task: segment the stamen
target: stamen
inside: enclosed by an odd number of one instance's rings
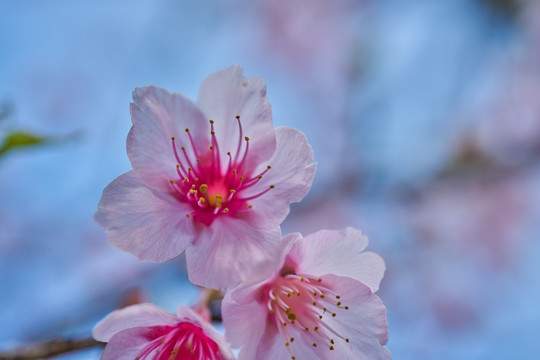
[[[189,128],[186,128],[185,130],[188,135],[194,153],[197,159],[198,158],[199,158],[198,152],[197,152],[195,144],[190,132]]]
[[[217,176],[222,173],[221,172],[221,168],[220,157],[219,147],[216,136],[215,137],[214,125],[214,121],[210,119],[211,129],[212,145],[216,150],[215,154],[216,155],[212,154],[212,158],[213,162],[212,167],[214,172],[213,176]],[[214,165],[218,165],[215,168]]]
[[[246,183],[245,187],[247,187],[251,185],[252,182],[253,184],[260,180],[271,168],[271,166],[267,166],[267,168],[263,171],[257,175],[250,179],[246,181]]]
[[[276,186],[272,185],[270,185],[267,189],[259,193],[249,197],[237,199],[239,201],[248,201],[259,197],[265,194]]]
[[[243,134],[242,126],[241,124],[240,117],[238,114],[236,117],[238,123],[239,131],[239,140],[238,145],[235,156],[234,162],[236,163],[236,160],[237,162],[240,151],[242,142]]]
[[[244,154],[242,159],[238,167],[239,171],[240,170],[242,169],[244,164],[247,157],[248,152],[249,148],[249,137],[244,137],[246,144]]]

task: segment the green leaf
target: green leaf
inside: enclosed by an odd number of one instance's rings
[[[18,131],[16,131],[9,134],[5,137],[1,146],[0,147],[0,156],[11,150],[18,148],[24,148],[42,144],[48,141],[48,139],[41,137],[29,133]]]

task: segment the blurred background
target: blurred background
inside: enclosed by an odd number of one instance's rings
[[[247,75],[258,74],[266,81],[275,124],[300,128],[312,144],[318,166],[312,189],[303,202],[293,206],[282,232],[300,231],[305,235],[322,228],[360,227],[370,238],[370,249],[383,256],[388,267],[379,295],[387,306],[390,338],[387,345],[397,359],[533,359],[540,351],[540,243],[540,0],[304,0],[210,1],[152,0],[134,1],[0,0],[0,324],[0,351],[56,337],[87,337],[97,320],[122,304],[149,300],[173,312],[179,303],[190,305],[197,301],[201,291],[187,282],[182,258],[159,266],[142,262],[108,245],[103,231],[92,219],[104,186],[131,167],[124,148],[130,126],[129,105],[134,87],[154,84],[196,99],[199,86],[208,74],[233,64],[242,64]],[[101,348],[62,355],[58,359],[99,359]]]

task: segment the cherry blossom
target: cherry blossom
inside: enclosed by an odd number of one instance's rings
[[[241,67],[233,66],[212,74],[203,82],[196,105],[182,95],[153,86],[138,88],[134,91],[131,107],[132,127],[127,139],[127,150],[133,169],[114,180],[104,191],[95,218],[107,231],[108,238],[114,246],[138,256],[140,260],[162,262],[174,258],[185,251],[190,280],[198,285],[217,288],[233,286],[255,267],[261,268],[272,261],[278,253],[281,240],[279,225],[288,214],[290,203],[300,201],[310,188],[315,168],[312,150],[305,137],[300,131],[286,127],[273,128],[271,108],[266,96],[266,86],[259,77],[244,77]]]
[[[108,343],[101,358],[103,360],[175,360],[225,360],[234,358],[223,337],[192,310],[184,306],[179,306],[177,315],[171,314],[154,305],[146,303],[130,306],[113,312],[95,326],[93,333],[96,340]]]
[[[226,337],[234,347],[240,347],[239,359],[294,359],[391,359],[391,354],[385,346],[388,336],[385,307],[376,295],[385,267],[383,260],[375,253],[363,252],[369,241],[359,230],[347,228],[342,231],[325,230],[303,237],[297,233],[285,237],[281,261],[272,276],[262,281],[243,284],[233,289],[224,297],[222,310]]]

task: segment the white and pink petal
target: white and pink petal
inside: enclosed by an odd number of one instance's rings
[[[381,360],[391,360],[391,352],[384,346],[388,340],[388,325],[386,319],[386,309],[379,297],[372,293],[370,289],[358,281],[347,277],[332,275],[322,276],[323,283],[330,284],[334,292],[338,293],[344,306],[348,306],[348,310],[338,312],[335,317],[324,317],[327,324],[343,337],[350,340],[349,342],[341,341],[334,346],[337,355],[342,348],[344,353],[351,353],[355,355],[350,359]]]
[[[255,226],[261,228],[271,227],[281,223],[289,213],[291,203],[301,201],[309,190],[311,186],[316,166],[313,162],[313,152],[304,134],[298,130],[287,127],[277,127],[276,132],[277,145],[275,151],[268,163],[271,167],[256,186],[249,190],[256,193],[274,186],[271,190],[250,202],[253,208],[246,216],[249,222]],[[268,164],[261,164],[255,173],[263,172]]]
[[[240,148],[240,156],[244,150],[244,142],[239,148],[238,144],[239,138],[242,142],[245,136],[249,138],[249,150],[245,166],[247,168],[252,168],[262,162],[267,161],[275,150],[276,144],[272,119],[271,107],[266,96],[266,86],[263,80],[257,76],[246,78],[241,67],[236,65],[224,69],[209,75],[201,86],[197,103],[207,118],[215,121],[215,130],[223,155],[230,151],[234,158]],[[242,128],[242,135],[239,131],[237,116],[240,116]]]
[[[114,335],[123,330],[139,327],[148,327],[162,325],[174,325],[177,321],[177,317],[152,304],[147,303],[143,303],[116,310],[111,313],[98,323],[93,330],[93,335],[96,340],[104,342],[108,342]]]
[[[215,218],[211,226],[200,225],[198,228],[199,234],[195,241],[187,248],[186,253],[187,266],[190,281],[198,285],[213,288],[224,288],[231,287],[248,278],[257,279],[265,278],[276,266],[281,248],[281,233],[279,227],[267,230],[260,230],[252,227],[244,221],[225,216]]]
[[[341,231],[329,230],[322,230],[307,236],[295,244],[291,251],[290,256],[298,262],[298,272],[320,276],[330,274],[351,277],[369,286],[372,292],[376,292],[384,275],[385,267],[383,259],[378,255],[372,252],[363,252],[368,244],[368,238],[359,230],[349,227]]]
[[[149,186],[164,191],[169,191],[169,180],[178,178],[176,167],[177,161],[171,139],[174,136],[179,155],[183,156],[181,147],[192,150],[191,140],[185,130],[188,128],[196,146],[202,149],[206,149],[210,139],[210,131],[208,120],[194,103],[179,93],[170,93],[166,90],[155,86],[148,86],[134,89],[132,102],[130,109],[133,125],[128,136],[127,145],[127,153],[134,169],[143,182]]]
[[[104,191],[94,218],[101,226],[107,229],[107,235],[110,243],[124,251],[134,254],[141,260],[145,261],[164,262],[180,255],[186,248],[192,240],[195,234],[193,223],[186,215],[192,209],[187,205],[180,202],[171,194],[153,190],[145,185],[138,177],[133,170],[120,176],[108,185]]]

